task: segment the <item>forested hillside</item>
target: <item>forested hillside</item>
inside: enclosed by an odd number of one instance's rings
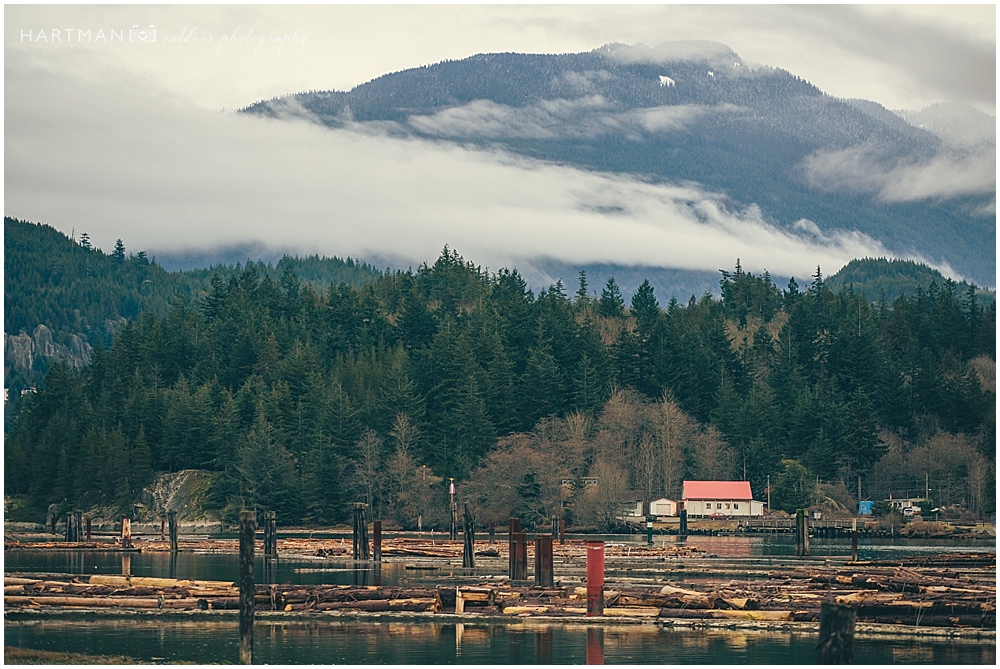
[[[748,478],[759,497],[770,474],[777,508],[794,508],[815,493],[817,478],[846,500],[859,474],[872,496],[914,485],[928,474],[942,504],[960,503],[979,511],[992,505],[995,461],[995,304],[984,310],[972,292],[959,293],[951,281],[879,306],[848,289],[835,295],[817,272],[808,285],[779,288],[765,275],[723,271],[720,300],[709,296],[661,305],[647,283],[626,303],[613,279],[595,292],[581,275],[578,290],[557,284],[535,296],[515,270],[488,273],[447,248],[435,263],[413,272],[388,272],[364,286],[334,285],[320,292],[289,269],[275,276],[252,265],[230,275],[213,274],[203,295],[174,299],[164,314],[148,312],[118,330],[112,347],[94,352],[91,364],[79,371],[55,364],[5,443],[5,490],[22,500],[24,513],[40,514],[50,502],[130,504],[155,471],[201,468],[215,471],[214,503],[228,514],[242,506],[276,509],[289,522],[331,522],[345,519],[351,501],[366,500],[379,516],[407,525],[441,523],[450,476],[484,520],[518,512],[529,522],[552,514],[561,504],[560,480],[598,476],[598,491],[574,497],[571,521],[605,524],[618,495],[633,491],[676,498],[683,477]]]
[[[91,346],[110,346],[115,332],[126,322],[147,311],[161,318],[166,317],[172,301],[190,302],[209,289],[211,276],[226,278],[243,271],[243,266],[218,265],[205,269],[168,273],[143,251],[129,252],[120,239],[111,254],[92,247],[85,231],[72,240],[50,226],[4,217],[4,278],[5,384],[16,400],[22,389],[38,385],[54,359],[79,367],[89,360]],[[363,263],[313,256],[302,258],[283,257],[275,266],[255,263],[255,272],[275,278],[289,270],[321,289],[330,284],[344,283],[358,287],[379,277],[382,273]]]
[[[937,270],[931,268],[926,265],[909,260],[878,258],[853,259],[828,280],[829,287],[835,292],[849,286],[873,302],[884,300],[890,303],[902,295],[914,295],[920,290],[927,290],[933,282],[942,287],[946,278]],[[983,289],[973,288],[984,307],[995,300],[995,292]],[[962,281],[956,284],[956,291],[966,294],[970,287],[968,282]]]

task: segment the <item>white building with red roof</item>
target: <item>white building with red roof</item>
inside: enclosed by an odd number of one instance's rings
[[[764,503],[753,499],[750,483],[746,481],[684,481],[682,499],[688,516],[703,517],[720,514],[730,517],[759,517],[764,515]]]

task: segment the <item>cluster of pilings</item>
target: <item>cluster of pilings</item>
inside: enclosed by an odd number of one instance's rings
[[[354,560],[370,560],[369,545],[367,523],[367,505],[358,501],[355,505],[353,524],[353,551],[352,555]]]

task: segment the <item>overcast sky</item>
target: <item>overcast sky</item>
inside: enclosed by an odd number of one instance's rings
[[[174,250],[259,242],[297,252],[431,260],[445,243],[490,266],[530,255],[580,262],[612,262],[715,270],[742,256],[745,267],[799,275],[821,263],[831,272],[854,256],[883,251],[875,241],[849,233],[824,236],[806,226],[794,234],[771,229],[753,208],[732,212],[721,206],[722,194],[657,186],[419,140],[397,140],[221,113],[261,99],[304,90],[347,89],[388,72],[484,52],[507,51],[549,53],[588,51],[610,42],[655,44],[676,39],[712,40],[728,45],[748,62],[785,68],[834,96],[872,99],[891,109],[918,109],[940,101],[962,102],[995,115],[995,6],[611,6],[24,6],[5,6],[5,214],[88,233],[106,251],[119,236],[130,249]],[[627,205],[612,218],[594,204]],[[129,30],[146,29],[146,42],[129,41]]]

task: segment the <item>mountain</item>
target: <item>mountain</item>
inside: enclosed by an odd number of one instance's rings
[[[823,231],[854,230],[878,240],[892,256],[920,256],[989,287],[995,285],[995,135],[991,143],[982,113],[946,106],[925,110],[909,120],[871,101],[836,99],[788,71],[749,65],[728,47],[708,42],[672,42],[654,48],[613,44],[585,53],[551,55],[507,53],[484,54],[388,74],[346,91],[305,92],[253,104],[240,111],[265,116],[306,118],[332,128],[350,128],[402,137],[419,137],[505,151],[584,169],[632,175],[656,183],[693,183],[727,196],[735,209],[757,205],[769,223],[791,231],[805,218]],[[977,118],[973,140],[955,129],[965,127],[970,116]],[[547,272],[544,261],[536,269]]]
[[[883,299],[891,305],[900,295],[913,295],[919,290],[925,291],[933,290],[932,285],[941,290],[948,285],[948,279],[938,271],[923,264],[907,260],[865,258],[853,260],[835,274],[826,279],[826,286],[836,293],[848,287],[873,302]],[[980,289],[964,281],[954,283],[955,293],[966,296],[970,288],[984,307],[996,301],[996,292]]]

